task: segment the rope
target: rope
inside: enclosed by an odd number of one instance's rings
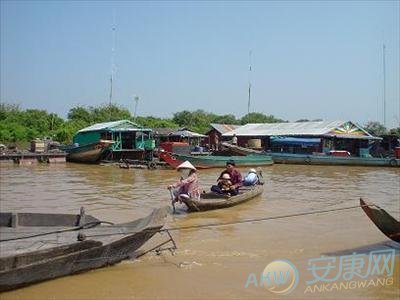
[[[363,206],[359,205],[339,208],[333,209],[313,211],[311,212],[304,212],[285,215],[268,217],[249,219],[228,222],[222,223],[212,223],[196,225],[185,226],[177,227],[173,227],[158,229],[153,229],[153,230],[157,232],[172,231],[184,230],[199,229],[214,227],[225,226],[240,224],[257,222],[264,221],[280,219],[310,215],[339,211],[348,210],[363,207],[378,207],[372,203],[371,205],[365,205]],[[103,234],[91,235],[87,235],[87,237],[97,237],[117,235],[125,234],[129,234],[140,233],[137,231],[124,231],[126,232]],[[145,229],[148,231],[152,231],[152,229]]]
[[[93,221],[95,222],[90,222],[82,225],[80,226],[64,229],[62,229],[54,231],[40,233],[28,236],[17,237],[5,239],[0,239],[0,242],[18,240],[36,237],[42,236],[67,232],[80,230],[85,229],[89,229],[97,226],[101,224],[105,224],[114,225],[113,223],[105,221]]]
[[[348,210],[363,207],[379,207],[374,204],[368,205],[357,205],[339,208],[330,209],[324,210],[319,210],[308,212],[303,212],[284,215],[267,217],[248,219],[241,220],[222,223],[212,223],[195,225],[176,227],[165,228],[161,229],[151,228],[147,228],[143,230],[137,231],[126,231],[115,233],[102,234],[88,235],[85,237],[97,237],[119,235],[133,234],[143,232],[158,232],[173,231],[184,230],[199,229],[215,227],[249,223],[281,219],[303,216],[310,215],[326,213],[331,212]],[[108,222],[99,221],[85,224],[81,226],[60,230],[49,232],[41,233],[33,235],[6,239],[1,239],[0,242],[24,239],[34,237],[79,230],[93,227],[103,223],[111,224]],[[128,226],[120,225],[113,225],[113,228],[129,228]]]
[[[268,217],[249,219],[228,222],[222,223],[213,223],[187,226],[179,227],[174,227],[162,229],[159,231],[166,231],[166,230],[170,231],[183,230],[198,229],[210,227],[226,226],[231,225],[248,223],[264,221],[280,219],[309,215],[325,213],[331,212],[338,211],[348,210],[363,207],[372,207],[377,205],[372,204],[370,205],[362,205],[364,206],[359,205],[340,208],[314,211],[310,212],[304,212],[285,215]]]

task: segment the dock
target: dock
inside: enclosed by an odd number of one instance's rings
[[[0,153],[0,164],[14,164],[27,165],[41,163],[66,163],[66,157],[67,153],[62,151],[52,152],[45,152],[39,153],[26,151],[22,152],[12,153]]]

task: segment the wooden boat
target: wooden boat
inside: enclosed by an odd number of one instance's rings
[[[261,154],[266,154],[265,152],[248,148],[243,147],[226,142],[222,142],[221,144],[222,148],[225,148],[238,155]]]
[[[263,184],[259,184],[251,187],[243,187],[239,189],[239,194],[235,196],[229,197],[223,195],[219,195],[212,192],[202,194],[200,200],[189,198],[185,198],[181,200],[187,207],[189,212],[195,212],[211,210],[226,208],[234,206],[243,203],[256,197],[262,194],[263,190]]]
[[[371,220],[378,228],[384,234],[389,238],[396,242],[400,243],[400,222],[398,221],[383,209],[378,206],[374,205],[370,205],[365,202],[361,197],[360,199],[360,206]]]
[[[254,154],[243,156],[216,156],[212,155],[204,156],[197,156],[178,154],[171,154],[167,152],[160,152],[159,157],[166,162],[173,168],[175,168],[184,161],[188,161],[192,163],[196,168],[201,169],[213,168],[218,167],[218,168],[225,167],[227,160],[234,160],[237,167],[250,166],[265,166],[274,164],[271,157],[267,155],[252,155]]]
[[[270,155],[275,163],[288,164],[300,164],[323,165],[341,165],[364,166],[377,166],[400,167],[400,159],[392,158],[361,157],[352,157],[325,155],[299,154],[276,152],[267,152],[250,149],[224,142],[222,146],[228,149],[232,152],[241,155],[257,154],[260,155]]]
[[[110,140],[100,140],[97,142],[84,145],[80,146],[69,145],[63,148],[64,151],[67,152],[66,160],[71,162],[92,163],[99,161],[102,156],[109,147],[115,142]]]
[[[390,158],[363,157],[346,157],[326,155],[314,155],[302,154],[280,153],[267,153],[272,156],[274,163],[291,164],[301,164],[324,165],[339,165],[362,166],[373,166],[400,167],[400,159]]]
[[[169,208],[165,207],[153,211],[149,216],[127,223],[107,226],[102,222],[92,216],[86,215],[82,210],[80,215],[66,214],[12,213],[0,213],[0,292],[42,281],[114,264],[135,255],[135,251],[139,248],[157,232],[163,227]]]

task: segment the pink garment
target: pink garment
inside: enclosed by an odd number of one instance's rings
[[[198,199],[199,197],[200,199],[200,189],[198,183],[198,178],[196,173],[193,173],[187,178],[179,181],[172,186],[175,188],[179,188],[178,193],[181,194],[187,194],[189,197]]]

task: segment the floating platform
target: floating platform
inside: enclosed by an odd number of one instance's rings
[[[27,165],[41,163],[66,163],[66,158],[67,152],[45,152],[41,153],[27,152],[21,152],[19,153],[6,153],[0,154],[0,164],[16,164]]]

